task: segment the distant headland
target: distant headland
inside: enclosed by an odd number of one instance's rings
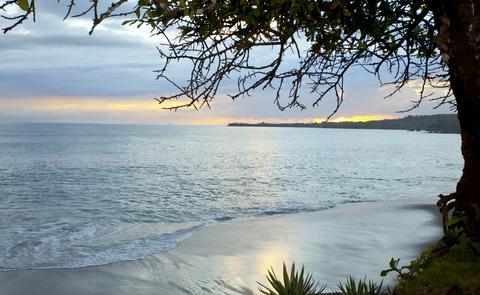
[[[343,122],[302,123],[267,123],[265,122],[252,124],[246,123],[229,123],[228,126],[237,127],[290,127],[313,128],[333,128],[356,129],[380,129],[397,130],[420,131],[425,131],[435,133],[460,133],[460,128],[457,116],[456,114],[440,114],[436,115],[410,115],[403,118],[395,119],[376,120],[363,122],[351,122],[347,121]]]

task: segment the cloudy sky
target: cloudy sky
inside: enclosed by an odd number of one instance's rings
[[[171,111],[163,110],[152,98],[171,93],[174,89],[165,81],[157,81],[154,71],[161,66],[162,62],[155,47],[159,40],[149,36],[148,31],[120,25],[121,21],[115,20],[102,24],[92,36],[87,35],[91,24],[88,18],[62,20],[66,5],[53,1],[37,1],[37,23],[28,22],[5,35],[0,35],[0,123],[23,121],[36,122],[120,123],[147,124],[225,124],[232,121],[255,122],[267,121],[276,122],[309,122],[325,118],[332,110],[335,101],[329,100],[317,107],[302,111],[294,109],[281,112],[274,106],[274,90],[254,92],[252,96],[233,101],[225,95],[228,88],[237,81],[226,81],[211,109]],[[378,81],[358,68],[346,78],[345,103],[334,118],[383,118],[404,116],[396,112],[409,108],[411,100],[416,98],[419,87],[418,83],[412,83],[398,95],[387,100],[382,98],[389,92],[389,88],[379,88]],[[449,113],[447,106],[434,110],[435,103],[425,103],[410,114]],[[181,66],[171,68],[170,74],[178,80],[186,80],[189,73]],[[313,98],[305,91],[303,99],[307,102]],[[0,21],[0,25],[4,26],[6,21]]]

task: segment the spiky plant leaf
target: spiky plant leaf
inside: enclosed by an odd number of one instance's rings
[[[295,268],[295,263],[293,263],[289,273],[286,265],[283,262],[283,281],[280,280],[273,269],[268,270],[266,277],[270,285],[270,288],[258,282],[260,286],[259,290],[262,294],[269,295],[315,295],[324,291],[326,287],[323,285],[319,287],[318,283],[315,283],[311,274],[305,274],[303,265],[299,273]]]
[[[358,283],[354,278],[350,276],[345,283],[341,283],[341,282],[337,285],[340,290],[342,295],[378,295],[382,294],[382,289],[383,281],[378,284],[370,280],[367,283],[366,278],[358,280]]]

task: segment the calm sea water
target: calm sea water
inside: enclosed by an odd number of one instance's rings
[[[460,139],[458,135],[436,134],[401,131],[279,128],[144,126],[58,124],[13,124],[0,126],[0,266],[3,270],[33,268],[76,267],[134,259],[173,248],[207,224],[240,218],[254,218],[276,214],[326,209],[347,203],[384,201],[404,198],[432,196],[453,191],[461,171]]]

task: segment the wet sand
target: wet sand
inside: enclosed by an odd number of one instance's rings
[[[141,260],[112,263],[108,265],[69,269],[28,270],[0,272],[0,295],[21,294],[114,294],[118,295],[163,294],[258,294],[257,281],[264,283],[267,267],[273,266],[276,270],[280,270],[282,262],[304,264],[307,271],[311,272],[316,280],[334,288],[338,282],[350,275],[380,280],[379,272],[387,267],[391,257],[400,258],[405,265],[428,245],[442,237],[439,216],[434,205],[436,198],[420,198],[392,202],[351,204],[323,211],[284,215],[252,220],[240,220],[210,225],[185,241],[174,250],[153,255]]]

